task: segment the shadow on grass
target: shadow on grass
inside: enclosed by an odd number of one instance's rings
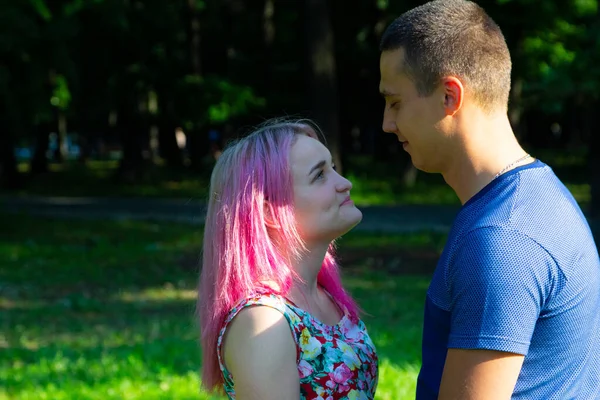
[[[67,299],[71,297],[82,297],[107,296],[120,290],[142,290],[155,287],[170,286],[181,288],[195,288],[198,277],[202,233],[199,228],[187,225],[121,221],[75,221],[24,216],[2,215],[2,219],[10,229],[0,229],[0,291],[0,296],[23,299],[30,298],[50,300]]]
[[[148,164],[141,174],[132,182],[115,180],[118,168],[118,161],[89,161],[85,163],[71,162],[49,165],[49,172],[39,175],[26,175],[29,169],[26,164],[21,164],[19,169],[23,173],[22,178],[25,184],[25,188],[16,192],[17,195],[70,196],[128,197],[132,196],[155,197],[179,197],[204,198],[207,192],[212,164],[207,164],[205,170],[199,173],[186,170],[173,170],[157,164]]]
[[[79,221],[9,215],[0,215],[8,228],[0,230],[0,295],[7,298],[48,300],[83,301],[89,297],[106,296],[124,291],[142,291],[154,288],[169,287],[191,290],[196,287],[200,266],[202,228],[184,224],[126,221]],[[358,232],[351,232],[339,241],[339,256],[343,267],[352,270],[384,270],[394,274],[413,273],[431,273],[446,235],[431,233],[392,234],[374,234]]]

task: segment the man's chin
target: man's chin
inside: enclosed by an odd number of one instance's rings
[[[423,162],[409,153],[411,157],[411,162],[414,168],[419,171],[427,173],[441,173],[433,166]]]

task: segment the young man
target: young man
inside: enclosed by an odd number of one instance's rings
[[[417,384],[417,399],[600,399],[600,262],[590,229],[577,203],[548,166],[528,155],[517,142],[507,118],[511,68],[510,55],[500,29],[478,4],[463,0],[437,0],[407,11],[388,27],[381,40],[381,75],[380,90],[385,99],[383,130],[396,135],[418,169],[442,174],[446,182],[453,188],[463,205],[454,223],[427,294],[424,321],[422,365]]]

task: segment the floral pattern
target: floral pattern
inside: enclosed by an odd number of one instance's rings
[[[374,398],[378,380],[378,360],[375,347],[362,320],[352,321],[347,311],[337,325],[333,326],[324,324],[314,318],[307,312],[297,307],[287,299],[273,293],[258,293],[242,301],[229,312],[218,339],[218,352],[219,362],[224,379],[224,389],[230,399],[235,400],[234,380],[224,365],[221,356],[222,340],[227,326],[243,308],[253,305],[269,306],[281,311],[290,325],[295,338],[298,356],[297,362],[300,381],[300,400],[369,400]]]

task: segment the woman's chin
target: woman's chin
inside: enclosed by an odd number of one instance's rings
[[[361,211],[357,208],[355,208],[355,214],[352,218],[348,218],[348,224],[340,235],[341,236],[349,232],[357,226],[362,220],[363,216]]]

